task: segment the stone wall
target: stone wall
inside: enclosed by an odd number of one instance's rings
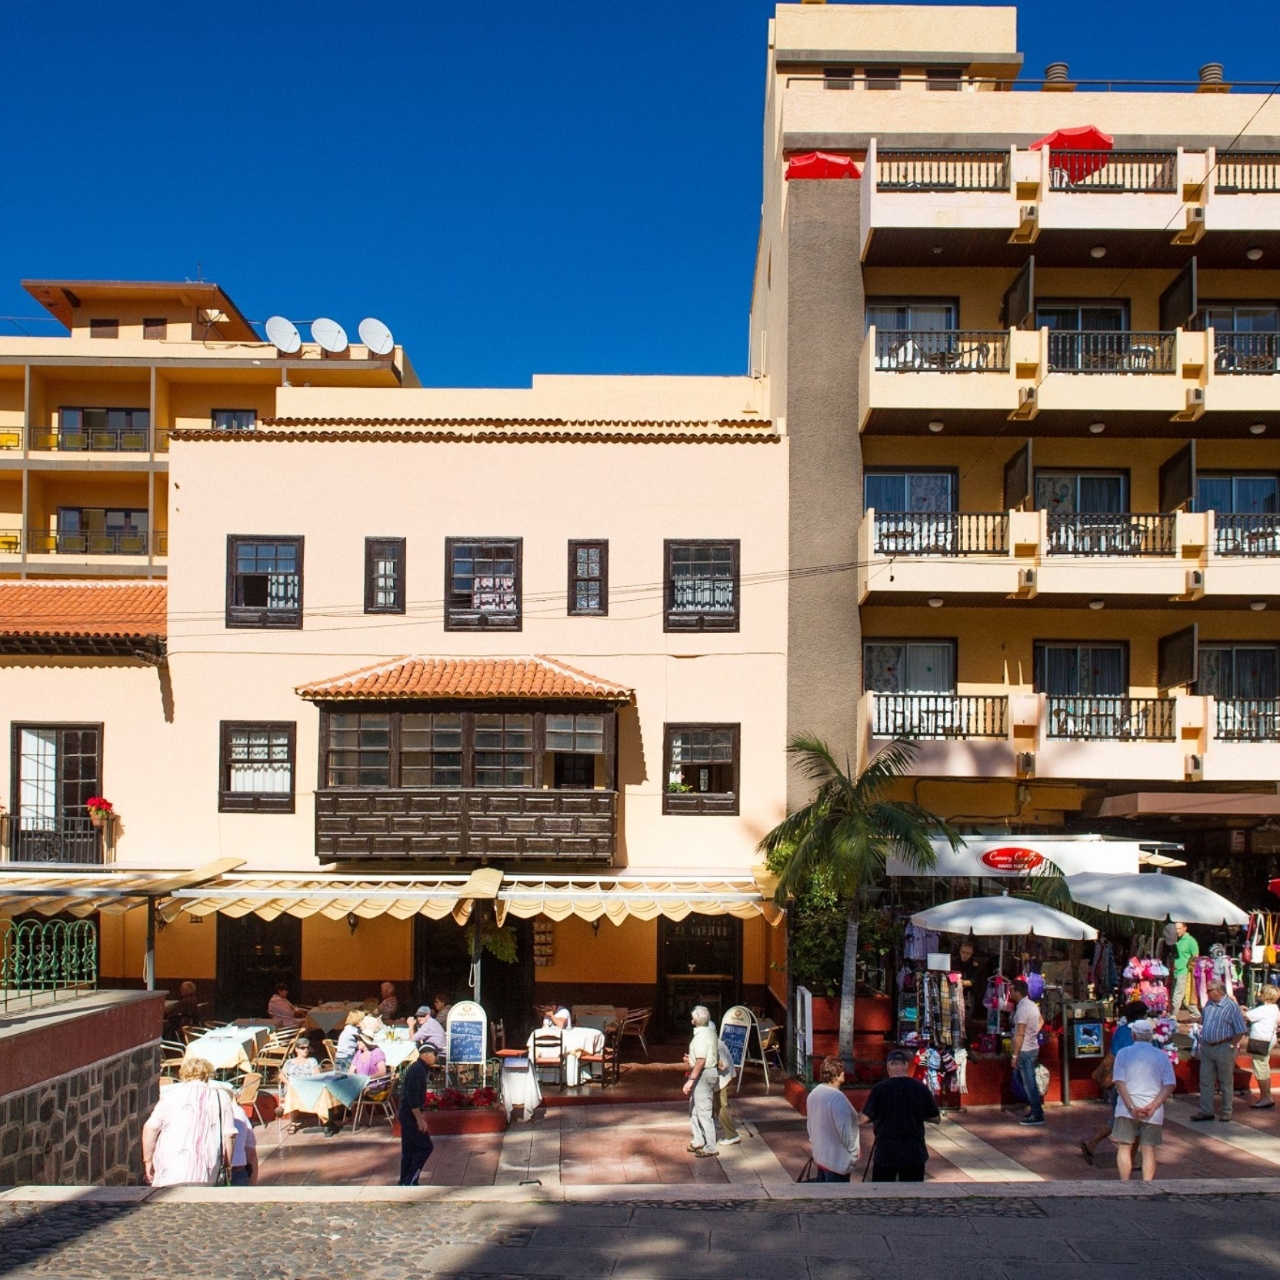
[[[154,1041],[90,1064],[0,1098],[0,1185],[122,1185],[142,1183],[141,1128],[159,1098],[159,1041]]]

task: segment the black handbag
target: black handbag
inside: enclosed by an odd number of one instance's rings
[[[1269,1057],[1271,1050],[1271,1042],[1267,1040],[1249,1038],[1247,1045],[1247,1052],[1250,1056],[1260,1058],[1265,1058]]]

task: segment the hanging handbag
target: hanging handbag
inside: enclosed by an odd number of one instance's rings
[[[1247,1052],[1249,1056],[1257,1058],[1267,1058],[1270,1054],[1272,1042],[1268,1040],[1250,1038],[1247,1043]]]
[[[1277,918],[1274,913],[1266,912],[1265,917],[1266,938],[1263,950],[1263,962],[1268,965],[1275,965],[1277,961]]]

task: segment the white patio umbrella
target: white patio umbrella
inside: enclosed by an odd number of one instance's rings
[[[1195,882],[1159,873],[1131,874],[1082,873],[1065,878],[1065,883],[1075,902],[1122,916],[1158,921],[1172,920],[1186,923],[1219,924],[1245,926],[1249,916],[1223,896]]]
[[[1073,940],[1095,940],[1098,932],[1080,920],[1034,901],[1006,895],[955,900],[915,913],[911,918],[913,923],[935,931],[999,938],[1029,936]]]

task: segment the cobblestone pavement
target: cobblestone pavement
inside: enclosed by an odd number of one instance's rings
[[[0,1201],[0,1277],[199,1277],[203,1280],[325,1280],[358,1275],[363,1280],[395,1280],[422,1275],[478,1280],[512,1277],[624,1277],[628,1280],[707,1280],[725,1276],[750,1280],[1062,1280],[1095,1275],[1106,1280],[1139,1280],[1170,1271],[1183,1280],[1272,1277],[1280,1273],[1280,1195],[1260,1193],[1039,1198],[1021,1191],[1004,1196],[758,1201],[723,1200],[595,1203],[136,1203]]]

